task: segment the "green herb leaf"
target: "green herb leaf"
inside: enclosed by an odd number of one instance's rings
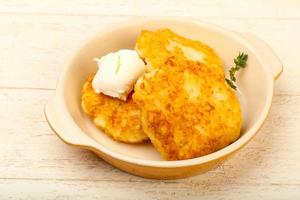
[[[230,87],[236,90],[237,87],[236,87],[235,83],[236,79],[235,74],[241,69],[246,67],[246,64],[248,59],[248,55],[243,53],[239,53],[237,57],[234,59],[235,67],[231,67],[229,71],[230,80],[226,78],[226,81]]]
[[[235,69],[233,66],[229,71],[230,78],[232,81],[236,81],[235,74]]]
[[[115,73],[116,74],[117,74],[120,68],[121,64],[120,57],[121,56],[119,53],[117,63],[117,67]]]
[[[238,66],[242,68],[245,68],[248,57],[248,55],[243,53],[239,53],[239,56],[238,54],[237,58],[234,59],[234,64],[235,62],[236,66]]]
[[[233,81],[229,79],[225,78],[227,79],[225,79],[229,86],[234,89],[236,90],[236,87]]]

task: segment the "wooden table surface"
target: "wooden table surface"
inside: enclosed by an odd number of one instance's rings
[[[127,0],[53,1],[32,1],[0,0],[0,154],[0,199],[120,199],[256,199],[300,199],[300,1],[292,0],[268,0],[264,1],[256,0],[243,1],[229,0],[223,1],[215,0],[197,1],[188,0],[134,1]],[[100,29],[130,19],[144,16],[166,16],[187,17],[212,23],[234,30],[253,33],[265,40],[277,53],[284,65],[284,72],[275,85],[275,94],[271,111],[262,129],[252,141],[235,156],[216,169],[194,177],[178,180],[163,181],[140,178],[123,172],[107,164],[93,153],[65,145],[50,129],[43,114],[43,108],[48,99],[54,95],[57,79],[64,63],[80,44]]]

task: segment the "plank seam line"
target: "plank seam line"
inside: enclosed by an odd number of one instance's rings
[[[93,17],[116,17],[114,18],[123,17],[150,17],[153,15],[137,15],[121,14],[111,15],[101,14],[97,14],[77,13],[39,13],[11,12],[0,12],[0,15],[10,15],[31,16],[29,15],[37,16],[35,15],[44,16],[67,16],[74,17],[72,16],[78,17],[82,16]],[[200,18],[203,19],[220,19],[229,20],[238,19],[251,20],[255,19],[268,20],[300,20],[300,17],[256,17],[241,17],[235,16],[229,17],[225,17],[205,16],[186,16],[182,15],[182,17]],[[155,16],[158,17],[172,17],[169,15],[161,15],[159,16]]]

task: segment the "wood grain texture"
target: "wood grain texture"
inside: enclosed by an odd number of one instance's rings
[[[300,16],[299,10],[300,2],[296,0],[287,0],[283,1],[279,0],[267,0],[263,1],[259,0],[244,1],[226,0],[207,0],[203,1],[195,0],[187,0],[183,1],[177,0],[163,0],[159,1],[155,0],[147,0],[143,1],[131,0],[112,0],[108,1],[90,0],[84,3],[80,0],[64,1],[40,1],[36,0],[30,1],[10,0],[2,1],[0,12],[3,13],[19,14],[40,15],[59,15],[102,16],[172,16],[185,17],[189,16],[211,18],[274,18],[278,19],[299,18]]]
[[[0,148],[0,199],[197,199],[201,197],[207,199],[300,199],[300,133],[300,63],[299,59],[300,43],[300,1],[293,0],[283,1],[262,1],[256,0],[248,1],[220,0],[192,1],[120,1],[116,0],[108,1],[32,1],[0,0]],[[141,16],[169,16],[188,17],[216,24],[236,31],[251,32],[262,38],[277,52],[285,67],[283,75],[276,83],[272,109],[264,126],[253,140],[235,156],[216,169],[202,175],[180,180],[166,181],[149,180],[127,174],[107,164],[91,152],[67,146],[58,139],[49,128],[43,113],[43,108],[48,99],[54,94],[57,79],[64,63],[79,45],[98,30],[119,22]]]
[[[205,182],[199,183],[182,184],[175,182],[166,182],[159,181],[143,183],[135,183],[115,181],[71,181],[43,180],[8,180],[0,181],[0,186],[3,190],[0,195],[0,199],[30,199],[34,200],[43,199],[70,199],[74,200],[87,199],[125,200],[127,199],[134,200],[139,200],[143,199],[152,200],[190,199],[194,200],[203,199],[220,199],[272,199],[276,200],[287,199],[297,199],[299,195],[297,186],[293,185],[287,185],[285,186],[273,184],[269,185],[251,184],[242,185],[242,184],[237,185],[229,184],[210,184]]]

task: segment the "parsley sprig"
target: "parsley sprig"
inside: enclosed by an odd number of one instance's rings
[[[231,67],[229,71],[229,75],[230,79],[226,78],[226,82],[227,82],[229,86],[235,90],[236,90],[236,83],[235,85],[236,79],[235,74],[241,69],[246,67],[246,63],[248,58],[248,55],[243,53],[239,53],[239,55],[234,59],[235,67]]]

